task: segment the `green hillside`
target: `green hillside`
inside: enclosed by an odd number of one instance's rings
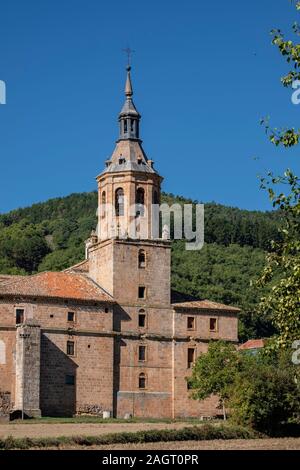
[[[262,335],[267,335],[270,331],[269,326],[260,320],[255,311],[261,293],[249,284],[251,280],[255,280],[263,267],[265,252],[270,246],[270,240],[278,238],[279,213],[269,212],[247,211],[224,206],[214,203],[205,204],[205,247],[199,251],[185,251],[183,241],[174,241],[172,259],[172,285],[175,289],[213,300],[242,307],[240,330],[242,339]],[[54,199],[22,209],[15,210],[7,214],[0,215],[0,273],[13,274],[25,274],[48,270],[61,270],[82,260],[84,256],[84,241],[96,225],[97,193],[73,194],[67,197]],[[171,194],[163,194],[163,202],[184,204],[194,202]]]

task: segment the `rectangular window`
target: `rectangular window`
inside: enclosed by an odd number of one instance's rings
[[[195,317],[189,317],[191,316],[187,317],[187,329],[190,330],[194,330],[195,328]]]
[[[141,361],[145,361],[146,359],[146,346],[139,346],[138,355],[138,360]]]
[[[210,327],[210,331],[217,331],[217,319],[215,318],[210,318],[209,323]]]
[[[144,299],[145,297],[146,290],[145,286],[139,286],[138,293],[138,298],[140,299]]]
[[[68,312],[67,318],[68,320],[68,322],[75,322],[75,313],[73,312]]]
[[[75,385],[75,376],[73,375],[66,375],[65,377],[65,381],[66,385]]]
[[[192,367],[195,359],[195,348],[188,348],[187,361],[187,367],[190,368]]]
[[[142,313],[140,313],[138,319],[138,324],[140,328],[145,328],[146,324],[146,315]]]
[[[20,324],[24,322],[24,309],[16,309],[15,313],[16,317],[16,324]]]
[[[75,345],[74,341],[67,341],[67,355],[72,356],[76,355],[75,354]]]

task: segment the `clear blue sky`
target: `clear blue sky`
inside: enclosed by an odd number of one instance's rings
[[[267,194],[259,190],[257,175],[271,169],[278,173],[287,167],[299,171],[300,149],[282,151],[272,147],[259,124],[260,117],[270,114],[273,125],[299,125],[300,106],[291,104],[291,92],[280,87],[280,78],[288,69],[275,48],[271,46],[270,28],[279,27],[287,31],[298,15],[287,0],[253,0],[247,3],[236,0],[180,0],[123,1],[119,0],[0,0],[0,79],[7,83],[7,106],[0,105],[0,212],[71,193],[96,189],[95,176],[102,170],[104,161],[112,152],[117,135],[117,116],[124,101],[125,59],[122,49],[129,44],[135,51],[133,62],[133,79],[136,105],[142,116],[142,136],[146,152],[156,163],[156,167],[165,178],[164,190],[207,202],[211,201],[251,209],[269,209]]]

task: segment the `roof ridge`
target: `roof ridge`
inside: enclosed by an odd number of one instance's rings
[[[77,274],[83,277],[84,277],[90,281],[98,288],[107,295],[113,300],[114,300],[113,296],[101,286],[94,280],[86,274],[82,273],[79,273]]]

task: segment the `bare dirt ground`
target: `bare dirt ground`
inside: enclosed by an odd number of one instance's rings
[[[300,438],[277,438],[275,439],[255,439],[251,440],[246,439],[226,440],[194,441],[158,443],[132,444],[128,444],[124,445],[118,444],[107,446],[75,447],[62,447],[62,449],[79,450],[161,450],[170,451],[175,450],[177,451],[184,450],[188,451],[197,450],[300,450]]]
[[[148,430],[175,429],[180,429],[186,427],[193,426],[193,424],[181,422],[183,423],[109,423],[105,424],[87,423],[56,423],[20,424],[0,424],[0,438],[4,438],[8,436],[12,436],[15,438],[28,437],[32,438],[37,437],[41,438],[46,437],[75,436],[93,436],[114,433],[144,431]]]
[[[21,423],[0,424],[0,438],[5,438],[12,435],[14,438],[31,437],[29,438],[42,437],[81,436],[91,436],[102,435],[111,433],[130,432],[165,429],[179,429],[194,425],[191,423],[180,422],[176,423],[108,423],[104,424],[90,423],[51,423],[19,424]],[[277,438],[275,439],[248,439],[222,440],[171,442],[136,444],[115,444],[108,446],[90,446],[86,447],[73,445],[67,446],[61,446],[60,449],[70,449],[75,450],[79,449],[90,450],[164,450],[168,451],[175,450],[280,450],[300,450],[300,438]]]

